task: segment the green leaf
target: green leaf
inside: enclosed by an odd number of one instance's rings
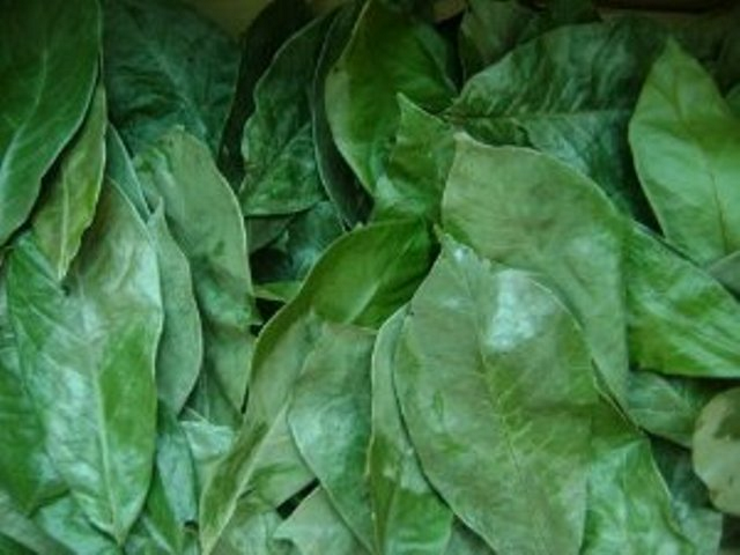
[[[664,41],[664,34],[655,25],[643,20],[619,19],[610,22],[562,27],[519,46],[499,62],[471,78],[447,114],[449,120],[481,141],[492,144],[513,144],[532,147],[552,155],[592,178],[622,208],[644,217],[644,198],[635,177],[626,136],[628,121],[651,62]]]
[[[206,551],[213,546],[233,514],[237,500],[241,495],[259,491],[256,480],[264,469],[273,473],[274,458],[270,454],[268,438],[281,436],[280,430],[287,428],[286,411],[295,384],[301,374],[305,360],[310,355],[328,323],[353,325],[377,328],[397,309],[409,299],[428,267],[432,247],[426,229],[417,222],[398,221],[370,226],[351,232],[339,240],[327,251],[308,276],[298,295],[272,318],[262,331],[256,345],[253,361],[253,372],[244,426],[237,441],[217,469],[204,490],[201,501],[201,540]],[[290,464],[287,469],[299,476],[299,467],[304,464],[292,443],[283,444],[279,459]],[[291,446],[297,458],[288,457]],[[257,430],[266,439],[254,438]],[[296,480],[295,485],[299,488],[304,485]],[[278,476],[276,484],[284,486]]]
[[[708,487],[713,504],[722,511],[736,516],[740,515],[740,477],[738,473],[740,466],[740,388],[734,388],[717,395],[703,410],[698,421],[693,439],[693,462],[696,473]]]
[[[531,39],[544,31],[549,30],[545,24],[543,13],[517,1],[511,0],[470,0],[468,8],[460,24],[459,33],[459,47],[461,60],[467,76],[471,76],[498,61],[519,44]]]
[[[589,484],[589,498],[584,545],[581,552],[585,555],[642,555],[648,553],[672,553],[684,555],[694,554],[695,550],[681,530],[673,512],[669,492],[653,458],[649,440],[628,422],[607,403],[601,402],[599,410],[594,412],[594,436]]]
[[[255,111],[245,125],[241,151],[244,157],[245,176],[239,195],[243,212],[247,216],[259,216],[289,214],[309,208],[324,197],[315,158],[309,97],[305,91],[311,87],[318,59],[331,18],[321,18],[313,22],[288,40],[277,52],[270,66],[257,84],[254,91]]]
[[[673,41],[669,41],[662,55],[658,58],[648,76],[629,126],[629,139],[640,180],[667,239],[702,264],[711,263],[740,248],[740,189],[736,186],[740,173],[740,121],[732,113],[713,80],[695,59],[688,55]]]
[[[32,553],[52,553],[62,555],[72,554],[72,551],[67,549],[50,536],[29,517],[25,515],[16,505],[8,493],[0,488],[0,513],[2,517],[0,521],[0,533],[17,544],[23,546]]]
[[[151,486],[144,509],[127,542],[127,550],[133,553],[146,552],[146,548],[153,549],[158,553],[177,555],[184,553],[192,553],[195,548],[195,535],[189,535],[186,526],[196,524],[198,510],[196,490],[196,477],[188,440],[175,415],[168,407],[160,405],[158,413],[158,428],[155,466]]]
[[[275,533],[279,526],[283,524],[283,519],[274,511],[257,512],[247,501],[238,505],[231,522],[213,552],[217,555],[287,555],[291,553],[289,546],[279,543],[273,539]]]
[[[34,552],[20,544],[16,542],[12,539],[0,533],[0,551],[7,555],[34,555]]]
[[[51,268],[29,235],[21,241],[11,256],[7,282],[10,309],[25,378],[46,433],[45,447],[78,503],[94,525],[122,543],[142,506],[148,490],[153,459],[156,418],[155,355],[162,324],[162,311],[156,256],[148,240],[146,230],[127,201],[108,183],[100,197],[96,218],[63,286],[57,283]]]
[[[281,539],[291,542],[301,555],[361,555],[367,553],[357,541],[354,535],[333,507],[327,494],[322,488],[318,487],[305,499],[301,503],[291,516],[278,528],[275,534],[275,539]]]
[[[0,247],[26,221],[37,199],[43,177],[84,119],[98,74],[98,55],[101,29],[98,2],[91,0],[32,0],[21,2],[2,0],[0,10],[3,14],[0,30],[4,45],[0,54],[0,88],[3,92],[3,116],[0,120]]]
[[[311,13],[304,0],[271,0],[252,22],[241,40],[242,56],[233,101],[224,130],[222,143],[218,161],[219,168],[234,186],[240,185],[244,177],[243,159],[241,151],[241,145],[245,122],[254,110],[254,88],[270,64],[276,52],[289,37],[310,21]],[[240,2],[252,4],[251,0],[233,0]],[[239,13],[244,16],[244,7]],[[208,0],[208,5],[214,4]]]
[[[391,219],[400,217],[423,216],[433,221],[439,221],[439,207],[446,180],[454,158],[454,137],[451,127],[443,121],[426,112],[400,94],[398,100],[401,113],[395,143],[390,153],[385,174],[378,181],[374,196],[376,202],[373,217],[377,220]]]
[[[259,283],[270,283],[303,280],[308,273],[327,248],[344,232],[340,218],[334,205],[330,201],[322,200],[309,209],[296,215],[278,237],[264,248],[254,253],[251,260],[255,281]]]
[[[470,76],[497,62],[518,45],[528,41],[560,25],[589,22],[599,18],[588,0],[555,0],[535,8],[517,0],[470,0],[468,8],[460,24],[459,33],[459,47],[461,59],[466,76]]]
[[[294,219],[296,215],[292,214],[283,216],[252,217],[246,219],[247,233],[249,240],[249,252],[253,253],[275,241],[283,234]]]
[[[268,8],[270,4],[274,4],[274,0],[220,0],[216,1],[210,0],[183,0],[187,3],[193,6],[199,11],[217,23],[222,28],[235,37],[243,33],[248,27],[251,21],[257,17],[260,13]]]
[[[147,220],[150,214],[150,210],[147,204],[142,187],[135,170],[131,158],[116,129],[110,123],[106,132],[106,166],[105,171],[106,177],[115,183],[143,220]]]
[[[628,238],[626,269],[627,279],[627,304],[629,311],[629,342],[631,359],[642,368],[668,374],[698,377],[735,378],[740,377],[740,353],[737,347],[740,343],[740,306],[730,293],[704,271],[675,253],[644,229],[634,227]]]
[[[736,117],[740,117],[740,83],[730,90],[726,98],[728,105]]]
[[[40,553],[73,553],[77,555],[122,555],[122,549],[116,545],[111,537],[98,529],[86,517],[80,506],[71,495],[68,494],[53,501],[40,509],[34,517],[34,521],[51,537],[57,542],[64,546],[64,550],[42,551]]]
[[[325,102],[327,77],[350,39],[362,5],[358,2],[351,2],[335,15],[327,33],[316,68],[311,96],[313,138],[318,171],[326,194],[335,205],[344,222],[351,228],[358,223],[366,220],[370,207],[371,199],[359,183],[351,169],[335,144],[328,118],[327,107]]]
[[[128,147],[137,154],[173,126],[180,125],[208,144],[213,152],[217,150],[231,103],[238,70],[238,50],[235,43],[216,27],[181,2],[170,0],[114,0],[105,2],[104,64],[105,84],[108,93],[110,116]]]
[[[6,274],[4,266],[0,271],[0,444],[5,446],[0,452],[0,492],[5,489],[9,497],[22,513],[29,514],[45,501],[66,489],[44,448],[46,433],[38,416],[31,396],[26,385],[24,372],[20,364],[17,341],[11,325],[7,302]],[[1,529],[7,536],[11,534]]]
[[[200,542],[203,554],[208,555],[213,551],[236,510],[243,484],[248,484],[258,465],[259,448],[267,432],[267,427],[257,422],[245,420],[244,426],[239,430],[229,450],[218,462],[201,492],[199,512]]]
[[[107,124],[105,92],[99,82],[92,99],[86,119],[78,133],[62,155],[60,169],[52,181],[39,209],[33,216],[32,225],[38,247],[46,256],[53,268],[57,280],[63,279],[80,247],[83,233],[93,221],[103,179],[105,160],[105,136]]]
[[[173,237],[166,222],[163,203],[161,202],[147,223],[149,232],[158,257],[164,315],[164,326],[158,349],[156,378],[159,398],[177,413],[182,409],[198,378],[203,361],[203,337],[202,326],[194,291],[194,285],[189,262]]]
[[[676,377],[665,377],[648,371],[637,371],[629,373],[628,400],[628,413],[635,423],[651,434],[667,439],[690,449],[695,424],[701,410],[718,388],[700,381]]]
[[[156,374],[159,398],[177,412],[182,409],[199,375],[203,360],[203,338],[202,325],[195,297],[193,281],[189,262],[173,237],[166,220],[162,199],[157,199],[155,209],[151,211],[144,196],[144,192],[131,160],[114,128],[108,127],[108,163],[107,174],[115,183],[118,188],[136,208],[141,218],[146,221],[150,237],[158,257],[165,322],[158,349],[157,368]]]
[[[709,493],[693,470],[690,452],[674,445],[654,440],[652,446],[656,463],[670,490],[674,514],[685,536],[694,544],[697,555],[717,555],[722,535],[723,516],[709,506]]]
[[[448,74],[450,55],[442,38],[429,26],[384,6],[377,0],[371,0],[365,6],[357,22],[352,36],[345,50],[327,77],[325,100],[329,121],[337,146],[367,191],[373,194],[378,180],[383,173],[386,159],[399,118],[396,96],[399,91],[426,110],[439,111],[448,106],[456,90]]]
[[[591,412],[597,400],[590,358],[579,328],[572,316],[553,294],[520,270],[497,270],[466,247],[446,248],[414,297],[399,342],[395,372],[395,381],[404,418],[426,475],[455,513],[499,554],[546,553],[579,554],[585,517],[591,431]]]
[[[368,457],[368,469],[376,544],[378,552],[386,555],[425,554],[433,555],[443,553],[451,534],[453,514],[432,489],[424,475],[402,419],[393,381],[393,372],[398,341],[407,311],[403,309],[393,315],[380,329],[372,356],[372,434]]]
[[[261,512],[278,507],[309,485],[315,478],[297,449],[286,417],[288,406],[286,405],[282,413],[278,416],[260,445],[260,452],[258,462],[250,481],[250,490],[247,499],[256,512]]]
[[[626,342],[626,317],[622,263],[623,237],[627,225],[608,199],[591,180],[552,157],[526,149],[510,147],[489,147],[461,137],[457,143],[457,152],[444,195],[442,209],[443,224],[446,231],[491,260],[540,274],[565,300],[580,322],[601,376],[615,399],[623,404],[626,396],[628,364]]]
[[[199,494],[209,479],[221,458],[227,453],[234,440],[235,433],[230,427],[213,424],[193,411],[186,409],[185,417],[180,423],[187,437],[195,467],[198,489]]]
[[[710,275],[720,283],[727,289],[737,298],[740,296],[740,251],[737,251],[717,261],[706,269]]]
[[[170,132],[136,158],[136,167],[148,199],[155,204],[160,197],[163,201],[167,222],[174,238],[190,262],[194,288],[203,323],[203,335],[205,351],[205,372],[216,380],[223,396],[236,414],[240,411],[246,394],[253,340],[250,334],[250,326],[259,320],[253,303],[246,234],[240,210],[234,194],[217,169],[210,154],[203,144],[179,128]]]
[[[344,325],[328,325],[304,364],[301,375],[295,385],[288,415],[289,426],[300,453],[321,484],[332,504],[367,551],[373,550],[373,524],[371,514],[369,485],[365,477],[367,451],[370,438],[371,399],[370,366],[375,334],[365,329]]]
[[[477,535],[468,528],[460,521],[456,520],[452,530],[452,534],[444,555],[494,555],[493,550]]]

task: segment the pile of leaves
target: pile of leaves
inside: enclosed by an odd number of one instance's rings
[[[0,0],[0,552],[10,554],[485,555],[714,554],[740,545],[740,422],[740,15],[737,10],[668,22],[622,13],[600,14],[584,0],[555,0],[539,7],[507,0],[473,0],[453,17],[427,2],[357,1],[318,13],[299,0],[273,0],[237,42],[186,4],[173,0]]]

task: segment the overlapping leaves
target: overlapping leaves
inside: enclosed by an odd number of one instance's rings
[[[740,397],[739,228],[736,184],[740,181],[736,9],[700,21],[688,31],[632,16],[605,20],[584,0],[556,0],[541,8],[513,0],[471,1],[460,18],[434,23],[443,11],[424,2],[383,0],[326,3],[276,0],[255,19],[256,3],[230,20],[231,37],[178,0],[0,1],[2,109],[0,132],[0,551],[11,553],[121,553],[294,555],[711,554],[735,548],[732,517],[740,516]],[[248,19],[254,22],[239,44],[232,31]]]

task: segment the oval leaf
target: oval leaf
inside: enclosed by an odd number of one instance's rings
[[[585,517],[591,434],[591,411],[597,401],[590,356],[575,320],[553,294],[520,271],[510,270],[497,271],[467,248],[446,249],[413,299],[399,343],[395,375],[399,400],[413,442],[427,476],[456,514],[499,554],[578,554],[582,539]]]
[[[105,185],[95,221],[63,287],[56,282],[53,271],[30,237],[23,238],[11,257],[8,278],[9,304],[26,380],[46,432],[46,448],[86,515],[95,526],[122,542],[142,506],[148,490],[153,460],[156,419],[155,355],[162,324],[162,312],[156,256],[145,229],[132,208],[112,185]]]

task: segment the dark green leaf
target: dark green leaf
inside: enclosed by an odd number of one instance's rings
[[[339,58],[350,38],[360,10],[363,5],[359,2],[350,2],[347,6],[340,10],[334,18],[328,32],[317,64],[311,98],[313,134],[318,171],[325,191],[337,209],[346,224],[351,227],[365,220],[370,208],[370,198],[358,182],[353,172],[340,153],[334,141],[329,123],[325,98],[326,79],[330,71]]]
[[[578,324],[557,298],[525,273],[514,270],[498,271],[466,247],[447,247],[412,300],[399,343],[394,375],[399,400],[412,441],[428,478],[458,516],[500,554],[579,553],[585,517],[591,431],[591,413],[597,401],[590,358]]]
[[[736,117],[740,117],[740,83],[731,89],[726,98],[726,100],[730,108]]]
[[[466,76],[470,76],[498,61],[516,46],[533,38],[540,32],[548,30],[545,24],[545,18],[543,13],[515,0],[470,0],[468,8],[460,25],[459,50]]]
[[[675,41],[669,41],[663,53],[655,63],[647,78],[629,126],[629,137],[639,177],[667,239],[703,264],[712,263],[740,248],[740,188],[736,187],[740,172],[740,121],[731,112],[715,83],[697,61],[682,51]]]
[[[468,8],[460,24],[459,43],[460,56],[467,76],[472,75],[497,62],[516,46],[550,30],[560,25],[592,21],[598,18],[589,0],[555,0],[545,4],[538,9],[518,0],[470,0]]]
[[[343,232],[342,224],[335,208],[331,202],[325,200],[317,203],[310,209],[295,216],[276,240],[253,255],[251,261],[253,268],[255,281],[259,283],[281,282],[302,280],[308,273],[323,253]]]
[[[289,214],[310,208],[323,197],[314,151],[310,98],[307,92],[312,85],[316,66],[327,29],[331,22],[331,18],[321,18],[312,23],[292,37],[278,50],[272,63],[254,89],[255,111],[245,125],[242,143],[242,151],[244,158],[245,178],[239,195],[243,212],[247,216],[259,216]]]
[[[247,233],[249,240],[249,251],[252,253],[268,245],[279,238],[286,230],[295,217],[294,213],[289,215],[281,216],[251,217],[246,219]]]
[[[173,126],[180,125],[208,144],[213,152],[217,151],[232,98],[238,70],[238,48],[223,32],[182,3],[174,0],[109,0],[105,2],[104,64],[106,89],[109,94],[109,106],[111,119],[132,151],[136,154]]]
[[[657,441],[652,444],[656,462],[670,490],[674,514],[684,534],[695,546],[697,555],[717,555],[722,533],[723,518],[721,514],[709,507],[709,498],[708,491],[693,471],[690,452],[668,443]]]
[[[241,42],[242,55],[233,103],[225,127],[218,161],[220,169],[233,185],[240,184],[244,177],[243,159],[241,149],[244,125],[247,119],[254,109],[254,89],[258,81],[270,64],[274,55],[284,42],[310,20],[311,14],[306,2],[302,0],[268,0],[268,4],[253,21]]]
[[[46,449],[80,505],[93,524],[122,543],[142,506],[148,490],[153,459],[156,418],[155,355],[162,324],[162,311],[156,256],[143,225],[132,208],[111,184],[105,186],[99,202],[96,219],[70,271],[64,287],[57,283],[51,268],[30,237],[25,237],[11,255],[8,277],[9,304],[26,381],[46,433]]]
[[[425,109],[439,111],[448,106],[456,90],[448,75],[450,54],[444,41],[432,28],[406,15],[386,8],[377,0],[370,0],[363,9],[347,47],[327,77],[325,99],[329,121],[337,146],[368,192],[373,193],[378,179],[383,173],[387,156],[399,117],[396,95],[402,93]]]
[[[644,200],[635,177],[626,136],[628,121],[651,62],[664,42],[663,33],[653,24],[643,20],[619,19],[611,22],[559,28],[520,46],[499,62],[471,78],[447,114],[451,121],[478,139],[491,144],[513,144],[533,147],[551,154],[589,176],[600,185],[619,206],[644,218]]]
[[[20,544],[16,542],[12,539],[0,533],[0,551],[6,555],[34,555],[34,552]]]
[[[25,222],[37,200],[42,178],[84,119],[98,73],[98,55],[101,29],[98,2],[94,0],[30,0],[22,2],[2,0],[0,4],[0,34],[3,38],[3,46],[0,52],[0,88],[3,92],[3,116],[0,120],[0,247]]]

